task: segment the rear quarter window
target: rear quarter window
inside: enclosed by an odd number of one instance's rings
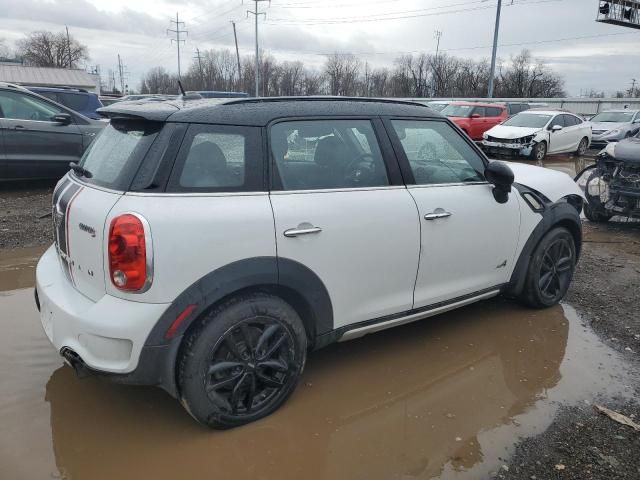
[[[216,125],[194,125],[189,127],[181,146],[167,188],[171,192],[247,192],[264,191],[264,168],[261,139],[261,129],[254,127],[243,127]]]
[[[59,102],[75,111],[81,111],[86,109],[88,105],[89,100],[89,96],[84,94],[77,93],[59,92],[58,94]]]

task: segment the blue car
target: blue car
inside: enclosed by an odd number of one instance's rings
[[[103,118],[95,111],[99,108],[104,107],[97,94],[80,88],[64,87],[43,87],[35,86],[26,88],[31,91],[63,105],[91,119],[99,119]]]

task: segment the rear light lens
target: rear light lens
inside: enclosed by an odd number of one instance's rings
[[[141,217],[133,214],[123,214],[113,219],[110,226],[108,244],[109,267],[111,280],[116,288],[126,291],[144,291],[150,286],[151,273],[148,260],[151,254],[151,245],[147,245],[145,234],[145,223]]]

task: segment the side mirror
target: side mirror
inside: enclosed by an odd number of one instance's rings
[[[481,115],[477,113],[473,113],[471,116],[471,118],[480,118],[481,116]]]
[[[513,172],[509,166],[502,162],[496,161],[492,161],[487,166],[484,173],[486,180],[490,183],[494,185],[493,193],[495,200],[499,203],[506,203],[508,199],[508,195],[511,191],[511,187],[514,181],[514,176]]]
[[[72,123],[72,116],[66,113],[61,113],[53,116],[51,120],[56,123],[62,125],[68,125]]]
[[[550,129],[554,132],[555,132],[559,131],[563,129],[563,127],[559,125],[555,125]]]

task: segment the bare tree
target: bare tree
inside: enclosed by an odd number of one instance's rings
[[[175,94],[178,87],[177,83],[178,79],[177,75],[168,73],[163,67],[155,67],[148,71],[143,77],[140,88],[140,93],[145,94]]]
[[[351,54],[343,55],[336,53],[328,56],[325,65],[325,72],[329,85],[329,91],[331,95],[348,96],[355,95],[356,91],[358,78],[362,64],[358,58]]]
[[[17,54],[22,57],[25,64],[29,65],[45,67],[72,68],[77,68],[79,62],[89,60],[88,48],[71,36],[69,37],[63,32],[36,31],[27,34],[24,39],[18,40],[17,45]]]

